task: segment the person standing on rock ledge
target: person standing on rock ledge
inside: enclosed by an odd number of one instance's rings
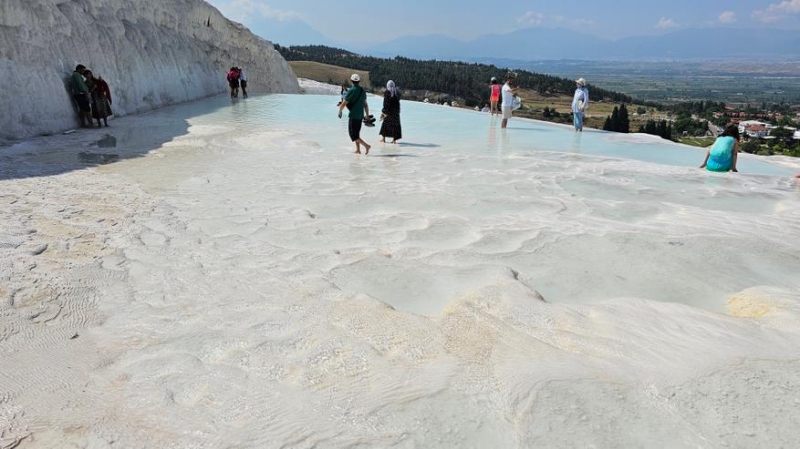
[[[79,116],[81,127],[92,127],[93,121],[91,116],[90,97],[90,92],[83,75],[86,69],[84,65],[78,64],[75,70],[71,76],[71,83],[72,95],[79,108]]]
[[[348,130],[351,141],[355,143],[356,150],[355,154],[361,154],[361,145],[365,146],[365,154],[368,154],[371,146],[362,140],[360,136],[360,132],[365,115],[369,117],[369,110],[366,91],[359,85],[360,81],[360,75],[354,73],[350,79],[353,85],[348,91],[344,98],[339,105],[338,117],[342,119],[342,111],[346,106],[349,110],[349,119]]]
[[[586,87],[586,82],[584,78],[580,78],[575,81],[576,87],[572,103],[573,121],[574,127],[576,132],[582,132],[584,121],[584,115],[589,103],[589,93]]]

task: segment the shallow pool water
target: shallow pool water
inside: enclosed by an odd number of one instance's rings
[[[455,298],[502,279],[501,272],[512,271],[551,302],[584,302],[625,296],[690,303],[718,311],[729,294],[756,285],[800,286],[794,269],[798,265],[798,189],[789,169],[756,157],[742,156],[739,174],[713,174],[696,168],[704,151],[638,135],[625,135],[588,130],[578,135],[571,127],[515,118],[504,131],[497,119],[484,114],[441,106],[402,102],[403,139],[397,145],[378,143],[378,127],[362,129],[363,138],[374,147],[368,156],[353,155],[344,119],[337,119],[336,96],[273,95],[234,101],[218,98],[182,107],[193,109],[187,133],[167,143],[154,155],[110,167],[128,173],[175,201],[194,230],[211,238],[226,237],[226,250],[235,254],[238,248],[261,248],[264,254],[284,253],[286,269],[314,274],[344,291],[367,294],[400,309],[429,315],[438,313]],[[149,137],[137,134],[120,139],[120,146],[141,144]],[[169,109],[150,114],[152,120],[169,119]],[[331,255],[349,254],[359,260],[331,260]],[[379,99],[372,97],[372,113],[379,112]]]

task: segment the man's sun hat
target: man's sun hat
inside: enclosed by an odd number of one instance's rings
[[[585,86],[586,84],[586,82],[584,78],[580,78],[575,81],[576,83],[582,85],[580,86]]]
[[[361,79],[359,74],[355,73],[351,75],[350,79],[354,82],[360,82]]]
[[[491,76],[491,81],[496,81],[497,79],[497,78],[493,76],[492,78]]]

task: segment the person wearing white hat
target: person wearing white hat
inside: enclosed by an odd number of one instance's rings
[[[574,82],[576,83],[576,88],[572,103],[572,108],[574,123],[574,125],[576,132],[582,132],[585,111],[588,106],[589,100],[589,93],[586,87],[586,82],[584,78],[580,78]]]
[[[365,116],[369,117],[369,110],[366,91],[359,85],[361,79],[359,74],[352,74],[350,79],[353,86],[349,89],[344,98],[339,105],[338,117],[342,118],[342,112],[345,107],[349,108],[348,119],[349,117],[348,130],[351,141],[355,143],[356,154],[361,154],[361,146],[363,145],[365,149],[365,154],[368,154],[371,146],[362,140],[360,136],[361,127],[364,120]]]

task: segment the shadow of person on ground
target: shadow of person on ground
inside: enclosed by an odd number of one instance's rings
[[[398,142],[397,145],[403,147],[409,147],[430,148],[436,148],[441,146],[437,144],[427,143],[418,143],[402,142]]]
[[[118,118],[114,120],[114,127],[100,129],[94,128],[69,130],[57,135],[35,137],[15,142],[6,142],[5,146],[0,146],[0,180],[6,180],[50,176],[104,164],[115,163],[125,159],[141,157],[175,139],[188,133],[190,118],[212,113],[221,108],[230,106],[230,102],[223,96],[158,109],[150,112]]]

